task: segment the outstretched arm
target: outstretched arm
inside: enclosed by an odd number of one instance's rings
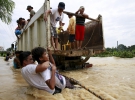
[[[54,65],[56,66],[56,65],[51,52],[49,48],[47,48],[49,57],[50,62]]]
[[[82,14],[83,17],[88,19],[90,17],[86,14]]]
[[[51,10],[47,10],[44,15],[44,20],[47,21],[47,18],[48,16],[51,12]]]

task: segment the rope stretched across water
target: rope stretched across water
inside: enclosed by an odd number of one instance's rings
[[[86,87],[83,85],[78,81],[72,78],[66,76],[62,74],[60,75],[62,75],[70,80],[78,85],[82,87],[86,90],[88,91],[97,97],[102,100],[107,100],[105,99],[104,99],[100,96]]]

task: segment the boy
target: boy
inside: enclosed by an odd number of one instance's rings
[[[71,45],[71,48],[74,49],[75,47],[75,20],[73,16],[74,15],[68,14],[69,20],[69,24],[67,30],[69,33],[69,41]]]

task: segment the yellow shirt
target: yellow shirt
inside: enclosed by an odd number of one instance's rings
[[[69,33],[70,34],[75,34],[75,23],[76,25],[74,17],[71,17],[69,21],[69,24],[67,30]]]

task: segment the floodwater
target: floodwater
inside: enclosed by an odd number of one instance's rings
[[[85,69],[70,71],[62,72],[65,76],[71,77],[77,80],[83,85],[88,88],[95,93],[100,96],[104,99],[109,100],[135,100],[135,58],[128,59],[128,58],[107,57],[103,58],[97,57],[93,57],[89,60],[93,65],[93,67]],[[29,86],[22,77],[20,71],[20,69],[16,70],[11,67],[12,65],[12,59],[9,60],[9,62],[5,62],[1,56],[0,59],[0,100],[101,100],[94,95],[86,90],[82,88],[72,89],[74,90],[69,89],[65,89],[60,93],[55,95],[51,95],[43,90],[39,90],[35,88]]]

